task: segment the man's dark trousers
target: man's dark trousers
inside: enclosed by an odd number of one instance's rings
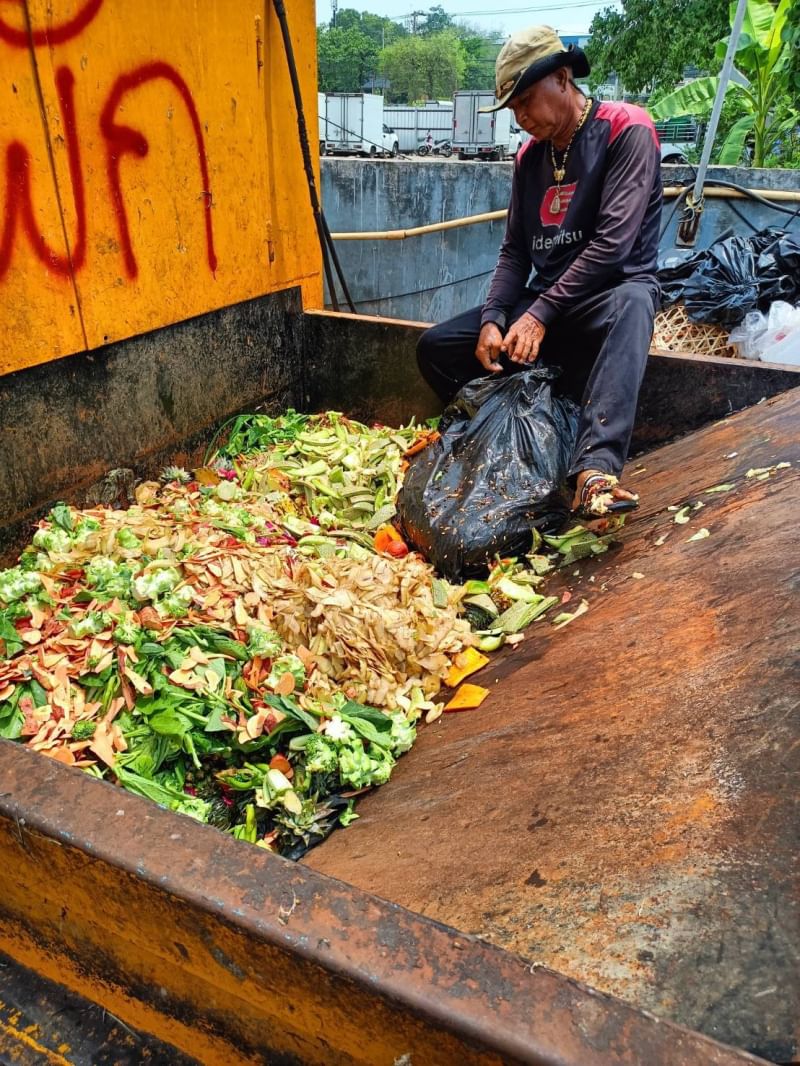
[[[581,418],[569,476],[572,481],[581,470],[593,469],[619,476],[627,456],[635,415],[638,396],[647,361],[658,298],[657,286],[651,278],[628,281],[588,297],[547,327],[537,363],[563,369],[553,388],[570,397],[581,405]],[[444,403],[448,403],[465,383],[485,373],[475,357],[482,307],[477,307],[427,330],[418,341],[417,356],[422,375]],[[508,327],[530,308],[536,294],[527,290],[509,316]],[[527,368],[500,356],[504,374]]]

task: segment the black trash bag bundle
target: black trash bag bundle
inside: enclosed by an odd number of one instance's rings
[[[800,240],[778,228],[768,228],[749,236],[729,236],[673,265],[660,268],[658,272],[664,306],[683,301],[689,318],[696,322],[720,324],[730,329],[741,322],[749,311],[758,309],[766,312],[775,300],[795,302],[800,294]]]
[[[759,279],[759,310],[767,312],[771,303],[777,300],[795,303],[800,299],[800,239],[796,236],[780,230],[767,230],[762,234],[766,238],[758,249],[757,271]]]
[[[560,527],[568,514],[568,503],[563,490],[577,434],[579,407],[571,400],[553,393],[552,383],[560,372],[552,368],[534,366],[508,377],[482,377],[465,385],[445,411],[440,424],[441,437],[420,453],[407,470],[397,506],[403,536],[426,556],[445,577],[453,581],[482,575],[495,556],[520,556],[531,549],[534,528],[550,532]]]
[[[666,254],[660,253],[658,259],[658,267],[657,274],[661,289],[661,296],[662,306],[667,307],[682,301],[686,281],[706,258],[706,250],[691,252],[686,249],[671,250]]]
[[[709,248],[705,259],[684,283],[683,302],[688,316],[693,322],[719,324],[731,329],[743,320],[746,314],[758,306],[759,292],[755,253],[749,238],[734,236],[725,241],[718,242]]]

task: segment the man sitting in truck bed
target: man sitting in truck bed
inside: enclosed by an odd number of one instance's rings
[[[502,373],[525,368],[537,360],[564,369],[556,386],[581,403],[581,418],[569,475],[574,490],[573,509],[581,517],[635,508],[638,498],[617,484],[627,453],[660,294],[656,271],[662,197],[658,140],[650,116],[636,106],[587,100],[572,78],[589,75],[589,63],[580,47],[565,48],[553,29],[539,25],[513,34],[500,52],[496,66],[496,109],[509,106],[518,125],[532,135],[515,162],[506,233],[485,304],[428,329],[419,340],[418,359],[422,374],[444,402],[449,402],[462,385],[481,372]]]

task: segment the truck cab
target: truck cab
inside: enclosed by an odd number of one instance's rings
[[[520,127],[512,122],[510,127],[508,147],[508,157],[515,158],[519,150],[526,141],[530,139],[530,135]]]
[[[382,140],[383,144],[383,156],[388,155],[392,157],[397,157],[399,153],[399,139],[395,130],[391,127],[384,123]]]

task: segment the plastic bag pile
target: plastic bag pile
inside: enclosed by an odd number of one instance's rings
[[[800,300],[800,238],[781,229],[769,228],[749,236],[731,236],[691,255],[676,264],[669,259],[658,271],[664,306],[682,302],[690,319],[695,322],[722,325],[729,330],[743,322],[747,314],[754,311],[768,312],[774,301],[781,301],[793,304]]]

